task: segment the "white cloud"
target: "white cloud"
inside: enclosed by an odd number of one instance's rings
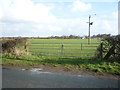
[[[61,2],[59,3],[64,2],[74,2],[76,0],[32,0],[35,2]],[[118,2],[120,0],[84,0],[84,2]]]
[[[112,13],[108,15],[98,16],[97,17],[94,21],[94,24],[92,28],[92,34],[106,33],[109,33],[113,35],[117,35],[118,33],[118,12],[116,11],[117,12],[112,12]]]
[[[29,22],[23,23],[4,23],[4,29],[3,33],[4,35],[13,36],[11,35],[16,36],[48,36],[65,35],[69,35],[73,34],[74,35],[78,35],[82,36],[84,35],[88,35],[88,24],[86,23],[88,20],[88,18],[76,18],[70,19],[64,18],[66,19],[57,19],[56,22],[52,23],[27,23]],[[95,19],[91,18],[91,22],[92,21],[94,22],[92,26],[91,27],[91,35],[96,34],[102,33],[106,33],[117,34],[117,29],[118,25],[117,18],[115,20],[115,17],[114,17],[110,19],[108,15],[108,18],[107,16],[103,16],[97,17],[97,15]],[[113,14],[109,15],[112,16],[112,15]]]
[[[2,18],[3,14],[1,7],[0,10],[0,18]]]
[[[54,32],[58,32],[61,31],[61,28],[57,26],[52,25],[48,25],[48,29]]]
[[[72,5],[71,7],[71,11],[74,12],[85,12],[91,9],[92,7],[92,5],[91,4],[87,4],[83,2],[80,0],[75,0]]]
[[[0,3],[0,30],[2,30],[3,36],[43,36],[68,35],[72,34],[75,35],[80,35],[80,36],[84,35],[88,35],[88,24],[85,22],[88,22],[88,17],[84,18],[80,17],[74,18],[56,18],[51,11],[52,8],[56,8],[57,6],[53,4],[52,3],[52,7],[49,5],[47,6],[43,4],[39,3],[36,4],[31,1],[33,0],[1,0]],[[102,33],[106,33],[117,34],[118,22],[117,23],[118,16],[117,18],[118,14],[117,12],[113,12],[109,15],[96,16],[96,18],[91,18],[94,23],[91,27],[91,35],[96,34]],[[79,0],[75,1],[73,1],[73,3],[70,7],[67,7],[66,12],[68,9],[68,14],[69,12],[70,14],[69,10],[71,7],[72,12],[82,12],[82,13],[90,10],[91,8],[92,10],[92,6],[93,5],[84,3]]]
[[[29,21],[40,22],[54,22],[56,18],[50,13],[50,7],[48,7],[42,4],[35,4],[30,0],[1,0],[0,3],[1,3],[0,6],[1,4],[0,8],[2,8],[3,16],[2,18],[13,19],[25,20]]]
[[[114,12],[112,12],[112,18],[118,19],[118,11]]]

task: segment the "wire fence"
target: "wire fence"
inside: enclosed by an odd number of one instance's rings
[[[32,43],[29,47],[29,53],[30,51],[32,55],[47,56],[57,56],[62,57],[60,56],[67,57],[76,57],[87,58],[91,58],[95,56],[96,48],[97,50],[98,45],[100,45],[100,43],[89,43],[91,44],[85,43]]]

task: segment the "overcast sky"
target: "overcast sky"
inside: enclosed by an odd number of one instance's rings
[[[88,35],[88,22],[88,16],[91,15],[91,21],[94,22],[92,26],[91,27],[91,35],[102,34],[106,33],[107,34],[117,35],[118,33],[118,0],[0,0],[0,31],[2,32],[0,36],[0,37],[5,36],[33,36],[37,37],[37,36],[41,37],[52,36],[73,35],[77,35],[81,36]]]

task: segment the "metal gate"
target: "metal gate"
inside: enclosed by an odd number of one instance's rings
[[[97,46],[98,48],[99,43],[90,43],[92,44],[84,43],[32,43],[29,48],[29,50],[33,55],[48,56],[58,56],[62,57],[60,56],[69,57],[74,57],[89,58],[94,57],[96,50]]]

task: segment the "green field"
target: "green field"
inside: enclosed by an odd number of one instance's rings
[[[71,56],[74,57],[72,56],[77,57],[94,57],[94,56],[96,49],[100,42],[100,40],[96,39],[91,39],[91,44],[88,44],[88,40],[86,39],[29,39],[29,40],[31,44],[29,46],[29,50],[32,54],[44,56],[64,56],[68,57],[66,56],[71,57]]]

